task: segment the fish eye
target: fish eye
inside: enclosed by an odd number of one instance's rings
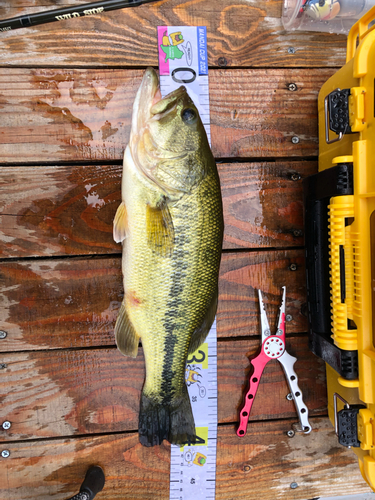
[[[181,115],[182,119],[185,123],[190,124],[194,122],[197,116],[197,114],[195,110],[190,108],[186,108],[182,111]]]

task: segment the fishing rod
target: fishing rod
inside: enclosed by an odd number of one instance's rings
[[[27,27],[59,21],[100,14],[104,12],[131,7],[135,7],[147,3],[153,2],[157,0],[109,0],[107,1],[101,1],[80,5],[73,7],[73,6],[21,16],[3,20],[0,21],[0,32],[4,32]]]

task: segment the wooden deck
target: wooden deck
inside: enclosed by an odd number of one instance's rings
[[[121,247],[112,240],[112,220],[120,199],[121,163],[130,128],[131,106],[145,67],[157,66],[156,25],[207,25],[208,38],[212,147],[219,164],[225,213],[225,240],[220,276],[220,297],[218,315],[218,406],[217,500],[306,500],[319,497],[371,492],[360,474],[354,454],[339,445],[328,420],[324,364],[308,351],[303,237],[302,178],[317,171],[317,94],[324,81],[345,63],[346,44],[343,36],[301,32],[285,33],[281,24],[281,0],[162,0],[151,5],[0,34],[0,329],[8,334],[0,343],[0,422],[11,421],[11,429],[0,429],[1,450],[10,450],[9,458],[0,458],[0,500],[63,500],[77,493],[88,466],[99,463],[106,472],[106,487],[97,499],[169,499],[170,445],[145,449],[138,443],[137,422],[140,392],[144,376],[142,349],[136,360],[124,358],[115,348],[113,327],[123,295],[120,263]],[[288,437],[286,433],[297,419],[293,403],[286,399],[288,388],[279,362],[267,365],[253,409],[246,438],[240,439],[235,434],[237,414],[249,369],[249,359],[259,347],[257,287],[263,290],[271,321],[275,318],[283,284],[287,286],[287,313],[293,317],[287,324],[287,349],[299,359],[295,366],[311,418],[312,434]],[[1,0],[0,18],[82,3],[78,0]]]

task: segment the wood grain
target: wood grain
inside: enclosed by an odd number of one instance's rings
[[[128,141],[132,108],[135,95],[143,74],[141,70],[102,70],[32,69],[0,69],[0,162],[14,164],[71,162],[110,162],[114,160],[122,160],[125,147]],[[330,69],[239,69],[235,70],[213,70],[209,73],[212,144],[213,154],[218,158],[272,158],[314,156],[318,151],[317,122],[317,98],[320,87],[334,72]],[[287,90],[290,82],[297,84],[297,91]],[[292,143],[292,137],[299,137],[298,144]]]
[[[137,430],[140,394],[145,375],[142,349],[136,359],[124,357],[116,348],[100,349],[3,354],[0,361],[8,367],[1,370],[0,385],[1,418],[12,422],[11,429],[0,432],[0,441],[9,441]],[[246,389],[250,366],[248,357],[255,357],[259,348],[259,340],[218,342],[218,422],[236,422],[243,395]],[[308,350],[307,336],[288,338],[287,351],[298,358],[295,367],[304,401],[309,409],[309,415],[325,415],[327,411],[325,373],[325,365]],[[289,390],[280,364],[275,360],[267,365],[252,411],[251,420],[261,420],[291,418],[298,422],[293,402],[286,399]]]
[[[0,351],[5,352],[15,351],[114,345],[113,328],[123,296],[123,290],[120,257],[93,259],[44,259],[4,262],[0,264],[0,330],[7,331],[7,337],[0,340]],[[281,287],[285,285],[287,292],[286,310],[293,318],[287,325],[287,333],[307,332],[307,318],[302,314],[306,300],[303,250],[286,250],[223,254],[219,282],[218,333],[219,337],[254,336],[259,335],[259,309],[257,291],[259,287],[263,292],[270,323],[274,325],[280,303]],[[292,263],[298,268],[294,271],[289,270]]]
[[[303,230],[304,232],[302,179],[317,172],[317,162],[277,162],[219,164],[218,167],[221,181],[225,224],[224,249],[249,248],[257,249],[271,247],[275,248],[299,246],[303,245]]]
[[[291,32],[285,31],[281,22],[282,0],[259,0],[255,3],[244,0],[166,0],[140,7],[115,11],[75,20],[36,26],[32,28],[2,33],[0,39],[1,65],[29,66],[31,58],[34,67],[39,66],[137,66],[158,65],[156,26],[187,26],[207,25],[209,66],[222,65],[221,58],[225,58],[226,64],[237,67],[292,67],[340,67],[345,63],[346,39],[341,35],[297,31]],[[28,1],[2,0],[0,15],[3,19],[68,5],[81,4],[81,0],[52,2],[32,0]],[[287,53],[290,46],[295,48],[295,54]]]
[[[227,253],[222,256],[219,285],[220,297],[218,312],[218,330],[221,336],[228,337],[246,335],[250,333],[260,332],[259,315],[258,289],[262,290],[263,298],[266,304],[267,315],[272,329],[276,323],[282,286],[286,286],[286,314],[290,315],[292,319],[287,324],[287,332],[300,332],[307,331],[306,308],[306,298],[304,256],[304,250],[288,250],[286,251],[276,251],[233,253]]]
[[[111,254],[121,252],[121,246],[115,243],[112,236],[113,218],[121,199],[122,166],[92,166],[10,167],[1,167],[0,174],[0,253],[1,258],[44,257],[64,255],[80,255]],[[269,162],[265,163],[243,163],[219,164],[218,168],[221,179],[225,222],[224,249],[302,246],[303,239],[302,179],[318,170],[316,162]]]
[[[259,498],[263,500],[301,500],[346,494],[370,493],[371,491],[360,474],[354,453],[339,445],[332,426],[327,418],[316,418],[312,420],[313,431],[309,436],[297,434],[291,439],[285,434],[290,428],[290,420],[253,423],[244,439],[236,437],[233,426],[219,426],[218,432],[216,500],[252,499]],[[102,466],[106,476],[105,488],[98,498],[105,500],[144,500],[169,498],[170,448],[166,442],[161,447],[147,448],[140,446],[136,433],[128,433],[69,439],[13,443],[6,444],[11,456],[6,459],[1,458],[0,479],[0,497],[10,500],[34,500],[37,494],[39,500],[64,500],[77,493],[87,470],[93,463]],[[289,485],[295,481],[299,486],[292,490]]]

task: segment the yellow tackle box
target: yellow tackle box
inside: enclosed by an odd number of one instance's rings
[[[319,124],[319,173],[304,179],[306,261],[310,349],[326,362],[329,418],[334,426],[340,443],[352,449],[358,457],[361,473],[371,488],[375,490],[375,104],[374,91],[375,69],[375,6],[353,26],[348,36],[346,64],[324,84],[320,91],[318,102]]]

